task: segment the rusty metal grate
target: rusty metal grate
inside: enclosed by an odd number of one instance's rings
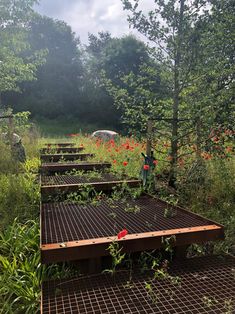
[[[75,146],[75,143],[70,143],[72,142],[68,143],[70,142],[66,143],[45,143],[45,146],[48,147],[70,147]]]
[[[88,185],[92,187],[97,191],[111,191],[113,187],[120,185],[124,183],[131,187],[136,187],[141,185],[141,180],[124,177],[121,180],[114,175],[110,173],[100,173],[94,175],[96,176],[91,178],[85,174],[81,176],[72,175],[46,176],[41,176],[41,191],[42,195],[51,194],[49,195],[56,194],[63,192],[67,192],[66,193],[79,190],[80,188],[84,188],[84,185]]]
[[[178,211],[175,217],[169,218],[164,217],[164,212],[166,207],[173,207],[162,201],[146,195],[134,200],[114,201],[110,203],[106,201],[102,201],[96,205],[89,204],[85,205],[81,205],[64,203],[52,203],[42,204],[41,209],[41,250],[43,263],[62,260],[79,259],[107,255],[107,247],[120,230],[127,229],[129,233],[126,237],[121,240],[124,250],[130,252],[158,248],[162,246],[162,237],[167,236],[175,235],[175,245],[182,245],[194,243],[198,243],[223,238],[223,227],[213,222],[178,207],[173,208]],[[132,210],[139,210],[139,212],[129,212]]]
[[[85,149],[83,148],[85,147],[52,147],[48,148],[44,148],[40,149],[40,153],[45,154],[63,153],[77,153]]]
[[[122,181],[126,179],[127,178],[119,179],[114,175],[110,173],[98,173],[96,178],[95,176],[90,178],[89,175],[84,174],[84,176],[68,175],[47,176],[42,176],[41,178],[41,182],[42,186],[58,186],[62,185],[79,184],[91,183],[100,182],[118,181]]]
[[[107,162],[92,162],[82,161],[78,163],[73,162],[61,163],[52,163],[54,162],[48,163],[44,163],[41,165],[40,172],[44,174],[48,174],[63,173],[68,171],[77,170],[89,171],[94,170],[100,170],[111,167],[111,164]]]
[[[44,282],[42,288],[41,314],[73,314],[77,313],[86,314],[173,314],[216,314],[235,313],[235,280],[234,276],[235,262],[234,258],[227,256],[210,256],[190,259],[173,266],[169,269],[172,276],[179,276],[181,280],[181,285],[175,285],[170,279],[156,280],[151,284],[151,293],[146,290],[146,282],[149,282],[149,274],[142,274],[137,271],[133,272],[129,288],[127,282],[130,280],[128,272],[119,272],[114,276],[106,274],[102,274],[71,279]]]
[[[41,161],[46,162],[57,162],[63,160],[67,160],[71,161],[74,160],[86,160],[86,159],[94,156],[94,154],[86,153],[80,153],[62,154],[58,153],[56,154],[41,154],[40,157]]]

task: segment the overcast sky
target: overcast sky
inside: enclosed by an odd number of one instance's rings
[[[44,15],[57,19],[63,20],[69,24],[74,32],[80,37],[82,43],[87,44],[88,32],[96,34],[100,31],[109,31],[114,37],[121,37],[122,35],[131,33],[136,35],[143,40],[145,37],[140,36],[136,30],[130,29],[127,20],[127,11],[123,11],[121,0],[41,0],[39,5],[35,7],[36,11]],[[153,8],[153,0],[141,0],[144,5],[144,9],[147,10]]]

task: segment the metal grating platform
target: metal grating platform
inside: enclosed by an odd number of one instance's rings
[[[90,162],[82,161],[78,163],[70,163],[72,162],[64,163],[52,163],[54,162],[48,163],[44,163],[41,165],[40,172],[43,174],[48,174],[63,173],[74,170],[81,170],[85,171],[100,170],[108,168],[111,168],[111,164],[107,162]]]
[[[74,160],[86,160],[86,159],[94,156],[94,154],[86,153],[80,153],[62,154],[58,153],[56,154],[41,154],[40,157],[41,161],[46,162],[57,162],[61,160],[67,160],[71,161]]]
[[[131,187],[137,187],[141,185],[141,180],[129,178],[126,177],[122,179],[117,178],[114,174],[108,173],[100,173],[98,174],[94,174],[98,177],[90,178],[84,174],[83,176],[70,175],[48,176],[41,176],[41,191],[42,195],[51,194],[49,195],[56,194],[63,192],[71,192],[76,191],[84,187],[84,185],[88,185],[92,187],[98,191],[111,191],[113,187],[115,187],[124,183]]]
[[[176,236],[173,245],[187,245],[193,243],[201,243],[212,240],[222,239],[224,235],[223,227],[209,220],[178,207],[173,207],[165,202],[147,195],[145,195],[135,200],[114,201],[111,203],[106,201],[102,201],[96,205],[82,205],[63,203],[54,203],[42,204],[41,209],[41,255],[43,263],[91,258],[108,255],[107,248],[111,241],[117,238],[118,232],[124,229],[128,229],[128,235],[120,240],[125,252],[143,251],[149,249],[162,248],[162,237]],[[174,208],[177,212],[176,216],[171,218],[164,217],[165,208]],[[129,212],[134,210],[139,212]]]
[[[40,153],[45,154],[63,153],[77,153],[85,149],[83,148],[85,147],[57,147],[53,146],[55,147],[45,148],[40,149]]]
[[[102,274],[72,279],[44,282],[42,288],[41,314],[73,314],[77,313],[84,314],[223,314],[231,314],[235,313],[235,259],[231,257],[214,256],[189,259],[169,269],[172,276],[180,276],[180,285],[173,284],[170,279],[156,280],[151,283],[151,291],[146,290],[146,282],[149,282],[150,278],[149,274],[142,274],[136,270],[132,275],[130,286],[126,284],[130,280],[128,272],[119,272],[112,276],[108,274]]]

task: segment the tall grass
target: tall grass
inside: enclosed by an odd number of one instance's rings
[[[229,160],[215,158],[209,161],[206,161],[202,170],[195,168],[194,179],[186,181],[181,187],[180,194],[181,202],[190,207],[193,211],[222,224],[225,226],[225,230],[226,238],[224,242],[220,242],[217,246],[218,249],[228,251],[235,242],[235,161],[234,157]]]
[[[5,314],[35,314],[39,313],[41,288],[42,281],[62,276],[64,278],[77,275],[77,272],[72,267],[65,264],[55,264],[50,266],[42,265],[41,260],[39,246],[39,226],[38,219],[28,221],[23,224],[18,221],[16,218],[13,223],[4,230],[4,232],[0,232],[0,313]]]

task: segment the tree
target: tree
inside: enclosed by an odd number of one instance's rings
[[[165,112],[165,104],[167,107],[167,101],[169,96],[169,92],[162,79],[161,74],[161,67],[153,59],[151,64],[142,64],[139,68],[138,73],[131,72],[119,78],[122,83],[121,86],[114,83],[104,75],[104,83],[108,91],[113,97],[116,107],[120,109],[122,113],[122,121],[130,133],[140,137],[146,134],[146,127],[148,119],[155,116],[162,116]]]
[[[93,86],[92,90],[96,93],[94,100],[95,100],[94,106],[99,110],[96,111],[106,112],[105,116],[100,117],[101,120],[108,117],[110,124],[120,128],[118,123],[125,107],[115,106],[114,101],[115,95],[108,89],[109,95],[103,83],[104,75],[114,85],[119,88],[127,88],[127,86],[123,80],[123,77],[129,75],[127,74],[132,73],[137,76],[144,61],[146,64],[150,61],[149,52],[145,44],[133,36],[125,36],[121,38],[112,38],[110,34],[101,32],[98,37],[90,34],[89,37],[89,44],[87,48],[88,56],[88,71],[89,81]]]
[[[22,110],[26,109],[31,111],[33,115],[38,115],[53,118],[64,115],[76,115],[79,110],[80,102],[83,86],[83,68],[80,44],[79,40],[72,31],[70,27],[65,22],[54,20],[45,16],[35,15],[31,22],[29,23],[28,38],[30,46],[28,52],[29,54],[39,50],[43,50],[47,51],[46,62],[38,68],[36,75],[38,79],[33,82],[29,82],[22,84],[22,95],[13,95],[16,106]]]
[[[1,94],[7,91],[19,90],[19,83],[32,80],[35,78],[35,72],[38,65],[42,61],[41,59],[42,55],[38,51],[26,58],[22,57],[23,52],[28,48],[27,37],[27,30],[28,24],[33,14],[32,6],[37,1],[33,0],[23,0],[19,1],[7,0],[0,0],[0,105],[1,103]]]
[[[204,47],[201,46],[201,38],[203,27],[208,21],[207,17],[209,14],[208,1],[200,0],[189,1],[185,0],[168,0],[155,0],[155,8],[146,15],[139,9],[139,0],[134,0],[134,3],[128,0],[122,0],[125,9],[130,11],[129,21],[131,25],[145,35],[156,44],[156,58],[167,69],[169,86],[172,90],[170,102],[172,104],[171,109],[171,163],[169,183],[171,186],[175,186],[177,161],[179,157],[179,141],[184,135],[183,128],[189,129],[188,123],[184,119],[191,119],[191,124],[196,124],[197,117],[185,115],[185,110],[190,105],[185,103],[184,94],[193,84],[192,80],[194,71],[198,64],[198,51]]]

